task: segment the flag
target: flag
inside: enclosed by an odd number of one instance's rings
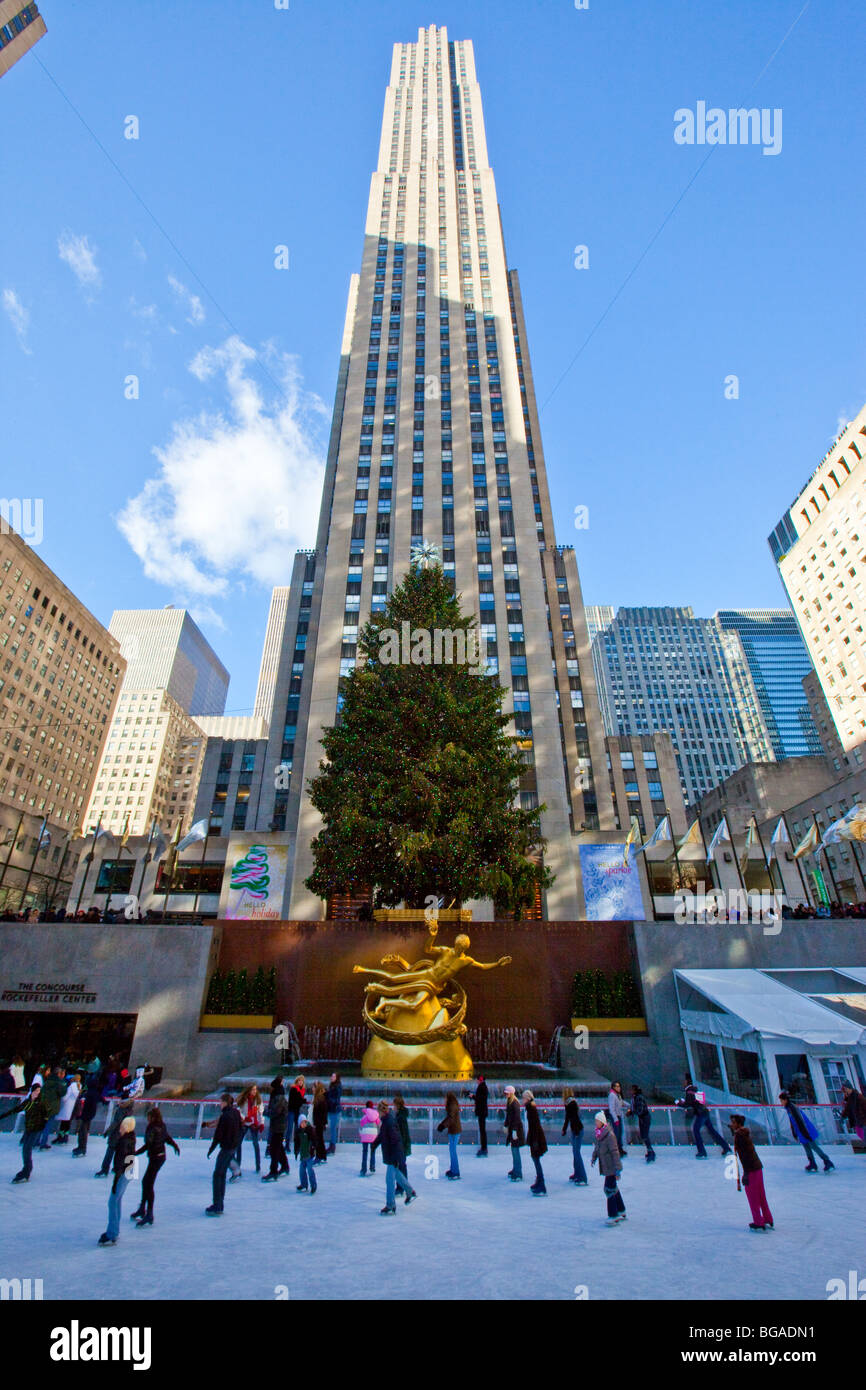
[[[203,819],[194,824],[186,835],[177,843],[176,852],[178,855],[185,849],[197,842],[202,841],[207,838],[209,832],[208,821]]]
[[[784,817],[780,817],[770,839],[770,856],[771,858],[773,848],[782,845],[790,845],[790,840],[786,823]]]
[[[121,850],[125,847],[129,838],[129,815],[127,814],[123,829],[121,836],[120,845]]]
[[[755,841],[757,829],[754,816],[751,816],[747,825],[745,842],[742,856],[740,862],[740,867],[741,875],[744,871],[750,857],[749,852]]]
[[[113,833],[104,827],[100,823],[97,828],[94,838],[94,848],[99,841],[106,840],[116,843],[116,838]]]
[[[814,853],[819,847],[819,837],[817,825],[813,822],[809,829],[804,836],[794,851],[794,858],[799,859],[805,855]]]
[[[645,852],[663,841],[672,841],[668,816],[664,816],[649,839],[636,851],[636,854]]]
[[[623,867],[627,867],[629,856],[629,847],[633,844],[639,843],[641,836],[640,826],[636,817],[632,817],[629,831],[624,846],[623,863]]]
[[[723,815],[719,825],[714,833],[707,850],[706,860],[708,864],[713,860],[715,851],[723,841],[730,843],[731,838],[725,815]]]
[[[842,826],[840,832],[843,839],[851,841],[866,841],[866,806],[855,804],[843,819]]]
[[[43,820],[39,835],[37,847],[37,851],[50,846],[51,841],[51,837],[50,833],[47,829],[47,820]]]
[[[153,862],[156,863],[167,850],[168,844],[160,828],[154,819],[151,826],[150,837],[150,845],[152,853]]]
[[[703,844],[699,817],[697,817],[679,843],[678,847],[678,851],[682,851],[686,847],[699,845]]]

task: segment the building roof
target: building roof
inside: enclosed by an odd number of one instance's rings
[[[676,975],[704,995],[727,1014],[746,1026],[738,1032],[751,1031],[778,1037],[796,1039],[812,1045],[856,1045],[866,1043],[866,1029],[760,970],[754,969],[676,970]],[[723,1015],[708,1013],[699,1017],[707,1020],[706,1030],[731,1035],[731,1029],[722,1023]],[[696,1027],[696,1010],[681,1010],[682,1020]],[[843,974],[866,978],[866,972],[833,966]]]

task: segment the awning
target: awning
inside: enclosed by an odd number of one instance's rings
[[[763,1035],[795,1039],[814,1046],[828,1045],[845,1046],[866,1045],[866,1028],[809,998],[757,969],[719,969],[715,970],[676,970],[676,975],[750,1029]],[[706,1032],[727,1032],[728,1028],[715,1028],[710,1021],[716,1019],[721,1024],[720,1016],[709,1011],[705,1016],[690,1008],[681,1012],[681,1023],[694,1031],[698,1017],[707,1019]]]

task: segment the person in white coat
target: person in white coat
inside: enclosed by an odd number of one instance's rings
[[[620,1157],[626,1156],[626,1150],[623,1141],[623,1120],[625,1109],[622,1093],[622,1087],[620,1081],[613,1081],[607,1099],[607,1116],[616,1140]]]
[[[63,1097],[58,1115],[59,1125],[57,1137],[53,1141],[53,1145],[59,1145],[68,1143],[70,1126],[81,1090],[81,1073],[75,1073],[70,1079]]]

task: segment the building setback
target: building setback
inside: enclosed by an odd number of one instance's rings
[[[19,0],[0,0],[0,77],[8,72],[13,65],[30,50],[47,31],[45,22],[40,13],[36,3],[21,4]]]

